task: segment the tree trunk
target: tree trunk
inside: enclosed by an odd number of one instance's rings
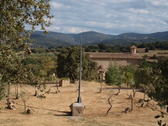
[[[7,102],[7,108],[11,109],[10,108],[10,87],[11,83],[8,83],[8,89]]]
[[[16,84],[15,87],[16,99],[19,99],[19,84]]]
[[[103,92],[102,91],[102,86],[103,88],[102,83],[101,81],[100,84],[100,89],[99,93]]]
[[[108,99],[108,102],[110,106],[105,115],[106,116],[108,114],[112,107],[111,100],[111,99],[113,95],[112,93]]]
[[[132,98],[133,97],[135,97],[136,92],[134,88],[132,88],[133,92]]]
[[[37,96],[37,86],[35,84],[35,92],[34,96]]]
[[[145,101],[147,90],[145,90],[144,95],[143,101],[144,99]]]
[[[60,92],[59,87],[58,83],[57,85],[56,83],[56,93],[59,93]]]
[[[24,113],[26,113],[26,101],[24,101]]]
[[[119,84],[117,96],[118,95],[120,94],[121,87]]]
[[[131,111],[135,110],[134,109],[134,98],[135,97],[131,96]]]

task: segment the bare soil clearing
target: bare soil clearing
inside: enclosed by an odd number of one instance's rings
[[[82,82],[82,90],[81,94],[83,103],[86,107],[85,114],[77,117],[70,116],[70,110],[69,105],[77,100],[77,90],[78,84],[72,84],[67,87],[61,87],[58,89],[62,92],[58,93],[54,93],[56,89],[55,85],[51,84],[47,84],[47,89],[51,89],[51,94],[46,94],[46,98],[38,98],[33,96],[34,92],[34,88],[32,86],[24,85],[22,90],[26,89],[30,93],[30,97],[27,103],[27,107],[33,110],[33,114],[27,115],[22,113],[24,110],[23,102],[20,100],[13,99],[16,103],[16,110],[9,110],[5,108],[5,100],[1,101],[0,104],[1,109],[0,112],[0,126],[143,126],[157,126],[157,120],[153,117],[159,114],[158,107],[154,101],[151,101],[148,106],[142,108],[140,103],[138,103],[139,99],[143,99],[143,93],[140,92],[136,93],[135,100],[135,106],[134,111],[128,113],[124,113],[125,108],[130,107],[130,100],[128,98],[132,90],[128,89],[121,89],[121,95],[114,95],[112,98],[112,103],[113,107],[112,108],[106,117],[105,114],[109,107],[108,101],[107,100],[111,92],[117,93],[117,89],[112,89],[111,87],[105,86],[103,88],[102,93],[98,93],[101,84],[93,82]],[[168,116],[165,116],[164,121],[168,123]],[[14,89],[12,94],[14,95]]]

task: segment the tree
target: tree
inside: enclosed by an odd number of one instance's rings
[[[121,67],[121,70],[123,75],[123,79],[122,79],[124,84],[125,83],[127,84],[127,88],[129,86],[132,88],[133,94],[132,96],[134,97],[136,92],[135,93],[135,88],[137,88],[135,82],[134,77],[135,69],[137,69],[133,66],[127,65],[129,66],[125,66]]]
[[[0,71],[1,69],[0,77],[1,75],[0,82],[0,87],[2,91],[1,93],[0,91],[0,95],[3,96],[4,94],[4,90],[3,92],[4,86],[6,83],[8,88],[7,103],[7,108],[11,108],[9,107],[10,103],[10,84],[13,83],[18,82],[19,79],[23,79],[24,78],[22,74],[20,74],[22,69],[20,69],[21,67],[20,61],[15,53],[13,53],[13,51],[9,49],[5,49],[4,51],[1,46],[0,51]]]
[[[42,77],[46,77],[54,73],[56,69],[56,65],[55,61],[52,61],[54,60],[49,57],[47,57],[42,59],[41,58],[41,63],[40,67],[41,65],[40,70],[40,76]]]
[[[105,74],[105,82],[109,85],[115,85],[119,86],[119,89],[117,94],[121,93],[120,92],[120,89],[122,81],[122,77],[121,72],[118,66],[115,66],[111,64],[110,65],[108,68],[108,70]]]
[[[118,67],[111,64],[110,65],[108,68],[108,70],[105,75],[105,82],[110,85],[113,84],[117,84],[121,81],[119,81],[120,77],[119,79],[119,74]]]
[[[22,113],[27,114],[26,106],[26,102],[27,102],[30,96],[28,92],[26,91],[22,91],[20,94],[22,100],[24,104],[24,112]]]
[[[57,63],[57,74],[59,78],[70,78],[70,80],[73,84],[79,77],[79,71],[80,55],[80,48],[76,46],[75,47],[63,48],[59,55],[58,54]],[[88,54],[84,53],[84,49],[83,51],[83,60],[82,58],[83,64],[82,69],[83,79],[86,80],[91,80],[96,79],[96,72],[97,68],[96,67],[96,63],[92,62]]]
[[[98,44],[98,48],[101,50],[105,50],[109,48],[109,46],[105,44]]]
[[[51,24],[49,19],[53,18],[50,14],[50,9],[49,0],[1,0],[0,3],[0,69],[2,78],[1,80],[3,84],[7,83],[8,84],[14,79],[18,78],[17,73],[19,69],[18,68],[18,67],[20,63],[18,55],[16,55],[19,50],[26,50],[30,54],[30,50],[27,43],[28,42],[30,41],[30,32],[24,28],[28,27],[32,27],[31,28],[30,30],[35,30],[35,26],[39,26],[40,25],[42,30],[45,30],[45,27],[49,26]]]
[[[164,57],[166,58],[162,58],[158,60],[157,68],[154,69],[153,72],[154,70],[154,74],[155,76],[151,79],[153,80],[155,79],[154,83],[153,81],[153,85],[155,88],[155,98],[159,101],[164,104],[168,104],[168,92],[167,94],[168,90],[168,57]]]
[[[151,78],[150,80],[151,76],[152,68],[148,67],[143,67],[145,68],[138,68],[135,73],[135,82],[136,86],[143,89],[144,91],[144,98],[143,98],[145,101],[145,96],[147,92],[148,92],[152,85],[151,84],[151,80],[150,82]]]
[[[50,14],[50,6],[49,1],[51,0],[17,0],[13,1],[1,0],[0,3],[0,45],[8,45],[8,48],[10,45],[10,48],[17,49],[24,48],[26,45],[27,44],[22,42],[29,40],[30,40],[30,32],[25,29],[25,27],[30,26],[32,30],[34,30],[36,25],[37,26],[40,25],[42,30],[45,30],[45,27],[50,25],[51,24],[49,19],[53,18],[52,17]]]

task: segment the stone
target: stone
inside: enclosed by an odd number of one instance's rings
[[[34,110],[33,109],[29,109],[29,107],[26,111],[27,114],[33,114]]]
[[[141,99],[140,98],[139,103],[143,103],[144,101],[145,100]]]
[[[15,101],[11,101],[11,103],[10,101],[8,105],[7,103],[7,108],[9,109],[16,110],[15,103]]]
[[[83,104],[81,103],[72,103],[70,106],[71,112],[73,117],[74,116],[78,116],[84,113],[84,108],[85,108]]]
[[[131,112],[131,109],[130,108],[126,108],[124,112],[127,113]]]
[[[39,98],[46,98],[45,94],[37,94],[36,97]]]

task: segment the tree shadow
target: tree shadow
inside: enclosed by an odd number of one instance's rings
[[[54,112],[58,112],[58,114],[52,114],[55,116],[71,116],[73,114],[69,111],[63,111],[51,109],[45,108],[41,108],[28,105],[25,107],[33,109],[39,109],[46,110]],[[22,104],[16,103],[17,105],[24,106]]]
[[[54,116],[72,116],[72,112],[66,111],[56,111],[60,113],[61,114],[54,114]]]

